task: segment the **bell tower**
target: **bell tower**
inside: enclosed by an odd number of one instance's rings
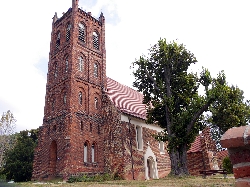
[[[33,179],[53,178],[58,176],[67,177],[74,175],[88,173],[102,173],[104,168],[103,147],[103,138],[102,127],[103,121],[101,107],[102,109],[102,95],[107,86],[106,75],[105,27],[105,19],[102,12],[98,18],[94,18],[90,12],[86,12],[77,7],[79,0],[72,0],[72,7],[59,18],[56,12],[53,18],[47,78],[43,125],[39,128],[39,136],[38,145],[35,152],[33,167]]]

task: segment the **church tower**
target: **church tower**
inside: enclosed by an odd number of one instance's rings
[[[56,12],[53,18],[47,78],[46,92],[43,123],[39,130],[39,136],[38,145],[35,152],[33,167],[33,179],[40,179],[58,177],[67,177],[72,175],[88,173],[102,173],[104,166],[103,149],[102,116],[101,112],[102,104],[101,100],[103,92],[107,88],[106,71],[105,30],[105,19],[102,13],[98,18],[94,18],[90,12],[86,12],[78,7],[78,0],[72,0],[72,7],[59,18]]]

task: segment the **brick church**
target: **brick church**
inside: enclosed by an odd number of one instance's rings
[[[105,22],[102,12],[98,19],[78,7],[78,0],[72,0],[72,7],[58,19],[56,13],[53,18],[49,59],[46,90],[43,124],[39,129],[39,138],[38,145],[35,151],[32,178],[38,180],[60,177],[66,178],[77,175],[107,173],[117,174],[125,179],[155,179],[164,177],[169,173],[171,168],[169,155],[166,150],[166,144],[155,140],[152,135],[163,131],[159,126],[145,124],[146,114],[145,107],[142,103],[143,96],[138,92],[111,79],[106,76]],[[207,146],[212,141],[210,136],[205,134],[207,138],[198,138],[188,153],[188,160],[190,169],[195,175],[199,169],[216,167],[212,164],[212,159],[216,159],[216,152],[215,147]],[[195,163],[198,158],[201,162]]]

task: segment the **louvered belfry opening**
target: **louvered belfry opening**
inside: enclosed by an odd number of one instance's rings
[[[98,50],[99,50],[99,37],[97,32],[95,30],[93,33],[93,47]]]

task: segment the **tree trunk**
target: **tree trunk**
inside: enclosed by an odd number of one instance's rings
[[[178,149],[170,150],[170,154],[169,152],[171,163],[171,174],[173,175],[180,176],[187,175],[189,174],[187,166],[187,145],[180,145],[180,147]]]

